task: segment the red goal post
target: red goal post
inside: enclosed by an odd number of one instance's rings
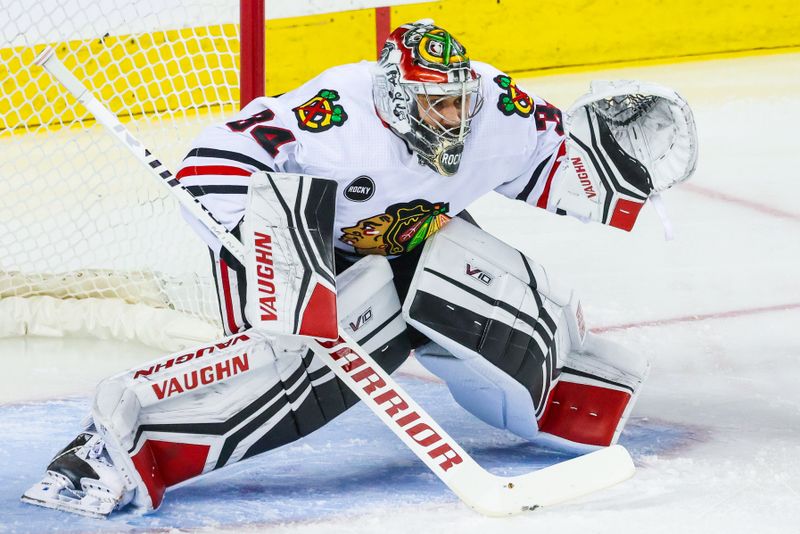
[[[265,95],[265,9],[264,0],[240,0],[240,37],[242,44],[240,48],[240,99],[241,107],[255,98]]]

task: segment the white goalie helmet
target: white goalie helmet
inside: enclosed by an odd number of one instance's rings
[[[394,133],[401,137],[418,157],[420,162],[444,176],[453,176],[458,170],[466,138],[469,134],[471,121],[481,108],[483,101],[480,90],[480,77],[470,66],[470,61],[463,46],[445,30],[436,26],[428,19],[396,28],[387,39],[373,74],[373,93],[375,105],[380,117]]]

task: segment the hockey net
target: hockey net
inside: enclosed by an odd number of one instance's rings
[[[34,57],[48,44],[56,45],[56,53],[81,81],[171,168],[175,170],[193,137],[205,126],[239,108],[240,2],[213,0],[101,1],[53,0],[31,3],[13,0],[0,26],[0,70],[3,80],[0,107],[0,336],[76,334],[134,340],[171,350],[220,336],[219,314],[207,249],[185,224],[176,203],[117,141],[101,129],[83,108],[40,68],[30,68]]]

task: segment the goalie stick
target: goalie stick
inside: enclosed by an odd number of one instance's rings
[[[499,476],[489,473],[473,460],[366,352],[340,328],[335,342],[306,337],[310,347],[359,398],[467,505],[479,512],[491,516],[511,515],[562,502],[608,487],[631,477],[635,469],[631,457],[624,447],[615,445],[523,475],[513,476]],[[175,179],[170,171],[122,125],[115,115],[96,99],[80,81],[57,58],[52,47],[47,47],[33,63],[41,66],[55,78],[165,186],[181,205],[209,229],[232,255],[244,262],[243,244],[231,234]]]

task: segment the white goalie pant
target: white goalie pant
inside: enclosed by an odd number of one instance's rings
[[[284,337],[278,341],[250,329],[201,347],[164,357],[105,380],[98,386],[92,410],[94,424],[105,440],[106,447],[128,490],[136,490],[133,503],[147,510],[158,508],[167,488],[194,477],[291,442],[316,430],[357,402],[357,397],[297,338]],[[367,350],[385,370],[393,372],[409,354],[410,348],[390,265],[384,257],[366,257],[337,276],[339,320],[343,328]]]
[[[415,356],[422,365],[445,381],[456,401],[471,413],[490,425],[508,430],[526,439],[542,441],[572,450],[587,451],[616,443],[638,395],[649,366],[645,358],[631,353],[618,345],[586,332],[580,305],[573,293],[552,283],[542,268],[516,250],[469,223],[455,218],[426,244],[403,308],[406,322],[433,341],[415,350]]]

